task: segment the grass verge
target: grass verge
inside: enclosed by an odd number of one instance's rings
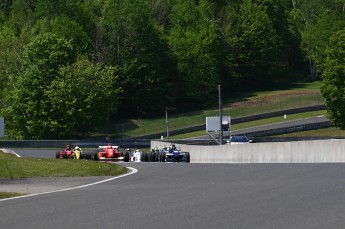
[[[289,89],[285,90],[268,91],[248,94],[239,98],[224,99],[223,106],[223,116],[230,116],[233,118],[281,110],[306,106],[317,105],[324,104],[324,100],[321,95],[319,89],[321,85],[321,81],[317,81],[309,83],[300,83]],[[107,127],[91,134],[91,138],[105,138],[103,137],[120,138],[133,137],[166,131],[167,125],[165,113],[163,112],[161,117],[159,117],[148,119],[139,119],[124,120],[120,122],[115,122],[107,124]],[[178,113],[170,111],[168,113],[168,120],[169,130],[180,129],[203,124],[205,123],[205,117],[218,116],[219,111],[217,107],[208,109],[185,113],[181,113],[182,111]]]
[[[275,123],[282,122],[297,120],[324,115],[326,115],[326,110],[319,110],[321,111],[316,111],[300,113],[288,115],[286,119],[283,118],[283,116],[279,117],[275,117],[266,119],[264,119],[248,122],[232,125],[232,130],[236,130],[240,129],[247,128],[264,125]],[[197,131],[183,134],[170,136],[170,139],[182,139],[194,137],[198,137],[207,135],[205,130],[199,130],[201,131]]]
[[[94,161],[88,160],[63,160],[43,158],[19,158],[14,155],[4,153],[0,151],[0,178],[9,178],[13,179],[16,178],[39,177],[57,177],[88,176],[114,176],[126,173],[127,169],[124,167],[119,165],[108,163],[102,163]]]
[[[19,158],[14,155],[4,153],[0,150],[0,179],[7,178],[12,179],[34,177],[64,177],[81,176],[79,177],[88,176],[115,176],[123,174],[127,172],[127,168],[116,164],[108,163],[104,163],[88,160],[73,160],[37,158]],[[24,195],[24,194],[12,192],[0,192],[0,199]]]
[[[291,133],[287,134],[276,135],[273,137],[345,137],[345,130],[340,130],[339,128],[331,127],[330,128],[326,128],[314,130],[304,131]]]
[[[1,192],[0,190],[0,199],[2,199],[14,197],[18,196],[27,195],[25,194],[13,192]]]

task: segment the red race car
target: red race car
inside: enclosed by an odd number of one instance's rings
[[[117,148],[119,148],[118,146],[114,146],[110,144],[106,145],[108,146],[99,146],[98,152],[94,154],[94,160],[111,160],[115,161],[120,160],[124,160],[123,153]]]
[[[60,151],[57,151],[56,154],[56,158],[62,158],[66,159],[71,157],[72,153],[72,149],[71,149],[70,145],[67,145],[65,149]]]
[[[80,159],[84,156],[82,154],[83,152],[81,148],[77,146],[73,149],[71,149],[70,145],[67,145],[65,149],[60,151],[57,151],[56,153],[56,157],[57,159],[61,158],[66,159]]]

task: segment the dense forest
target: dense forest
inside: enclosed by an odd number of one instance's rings
[[[306,76],[313,80],[322,78],[323,72],[328,72],[327,67],[334,65],[328,60],[330,51],[338,48],[330,42],[344,39],[345,17],[345,0],[130,0],[0,0],[0,92],[1,104],[0,113],[5,119],[8,138],[37,139],[52,139],[74,137],[85,137],[98,126],[105,125],[109,120],[114,121],[119,117],[131,117],[139,114],[149,116],[164,112],[170,106],[182,111],[197,105],[206,105],[217,96],[218,85],[222,85],[225,97],[245,90],[262,89],[291,75]],[[323,87],[325,95],[328,87]]]

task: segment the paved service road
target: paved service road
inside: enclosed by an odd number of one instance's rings
[[[344,180],[345,164],[207,164],[141,163],[122,163],[138,169],[138,173],[115,180],[84,188],[16,199],[0,201],[0,216],[1,228],[12,229],[30,228],[34,229],[47,228],[51,229],[72,228],[76,229],[81,228],[148,228],[248,228],[264,229],[271,228],[343,228],[345,224],[345,184]]]

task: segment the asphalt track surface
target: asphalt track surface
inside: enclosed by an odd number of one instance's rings
[[[86,187],[57,192],[0,201],[0,216],[1,228],[11,229],[32,228],[32,229],[47,228],[53,229],[58,228],[174,228],[280,228],[343,228],[345,224],[345,176],[345,164],[195,164],[173,163],[120,163],[135,168],[138,172],[128,176]]]

